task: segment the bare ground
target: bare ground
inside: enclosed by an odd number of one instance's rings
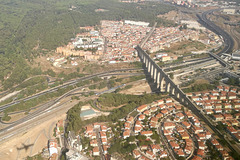
[[[31,130],[19,135],[18,138],[16,138],[12,139],[0,145],[0,159],[4,160],[23,159],[28,156],[33,156],[41,152],[43,148],[47,146],[48,140],[48,139],[52,138],[54,125],[51,124],[56,123],[57,123],[58,120],[66,118],[66,114],[63,114],[58,116],[32,128]],[[24,148],[23,144],[26,145],[31,145],[27,148]]]

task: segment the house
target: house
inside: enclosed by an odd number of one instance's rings
[[[68,138],[69,145],[74,149],[79,151],[83,150],[82,149],[81,139],[79,135],[76,136],[74,132],[69,131]]]
[[[184,132],[180,132],[180,137],[181,135],[182,139],[189,139],[189,135],[186,131]]]
[[[131,115],[130,117],[126,119],[126,122],[130,123],[130,124],[134,122],[134,119]]]
[[[175,109],[177,110],[181,110],[182,106],[180,105],[175,105]]]
[[[239,122],[238,120],[234,119],[229,122],[233,125],[231,126],[238,126]]]
[[[170,135],[173,133],[172,130],[163,130],[163,132],[165,136]]]
[[[98,146],[98,143],[96,139],[90,141],[90,146],[94,147]]]
[[[161,150],[161,148],[159,144],[151,144],[150,147],[153,153],[155,154]]]
[[[201,96],[202,100],[208,100],[210,98],[207,96]]]
[[[178,156],[182,157],[186,156],[185,155],[183,151],[183,149],[179,148],[180,149],[174,149],[174,151]]]
[[[220,114],[215,114],[214,113],[213,118],[215,121],[220,121],[224,119],[224,116]]]
[[[218,109],[222,109],[222,104],[218,103],[217,103],[213,105],[216,107],[214,108]]]
[[[141,132],[142,128],[143,127],[139,127],[135,126],[134,129],[134,131],[137,135],[137,133]]]
[[[201,127],[195,126],[193,125],[192,127],[195,134],[199,134],[197,133],[203,132],[203,128]]]
[[[191,154],[192,147],[190,146],[186,146],[184,149],[184,151],[187,155]]]
[[[194,160],[202,160],[202,158],[196,155],[191,159]]]
[[[185,139],[186,146],[192,147],[193,145],[193,141],[190,139]]]
[[[138,116],[138,120],[140,121],[144,120],[146,116],[143,114],[142,114]]]
[[[107,132],[100,131],[100,137],[103,138],[107,138],[106,133]]]
[[[152,113],[148,110],[146,110],[142,113],[148,116],[152,115],[150,114]]]
[[[142,127],[141,121],[137,120],[135,123],[135,127]]]
[[[93,132],[93,127],[91,125],[87,125],[89,126],[86,126],[86,130],[85,133],[88,134]]]
[[[228,93],[228,99],[236,99],[237,97],[236,98],[236,93],[230,93],[232,92]]]
[[[188,129],[192,126],[191,125],[189,122],[185,121],[184,122],[183,120],[182,125]]]
[[[138,112],[142,112],[146,110],[148,107],[147,105],[142,105],[138,107],[137,110]]]
[[[150,122],[157,123],[158,123],[158,118],[154,117],[153,116],[150,120]]]
[[[233,119],[233,116],[230,114],[223,114],[225,120],[229,120]]]
[[[170,98],[166,98],[168,99],[165,99],[165,103],[170,103],[174,101]]]
[[[108,152],[108,150],[109,146],[105,145],[102,146],[103,152],[103,154],[107,154]]]
[[[214,140],[211,140],[212,145],[217,146],[215,145],[219,145],[219,143],[216,139],[212,139]]]
[[[232,108],[232,105],[229,103],[223,103],[223,108],[226,108],[224,109],[228,108]]]
[[[238,142],[240,142],[240,133],[233,133],[232,135],[234,139]]]
[[[221,144],[217,145],[215,145],[216,150],[220,151],[224,149],[223,148]]]
[[[94,128],[96,129],[100,128],[101,125],[99,124],[101,123],[95,122],[93,125]]]
[[[159,155],[160,158],[164,158],[168,157],[168,155],[166,151],[161,151]]]
[[[240,113],[235,113],[235,115],[234,115],[237,120],[240,116]]]
[[[203,109],[213,109],[213,108],[212,104],[208,103],[204,104],[203,105]]]
[[[131,124],[129,122],[125,122],[124,125],[125,129],[130,129],[131,128]]]
[[[221,100],[226,99],[226,95],[220,95],[219,98]]]
[[[198,96],[193,96],[190,98],[194,101],[199,101],[200,99],[200,97]]]
[[[204,150],[200,149],[198,149],[197,152],[197,156],[204,158],[205,157],[205,153]]]
[[[166,107],[166,105],[164,104],[162,104],[158,106],[160,109],[165,109]]]
[[[235,93],[237,93],[237,89],[236,88],[232,88],[230,91],[230,92]]]
[[[213,111],[215,114],[222,113],[222,109],[218,108],[214,109],[213,110]]]
[[[99,152],[99,148],[98,147],[94,147],[92,151],[94,157],[95,156],[99,156],[100,155]]]
[[[169,113],[167,109],[163,109],[162,111],[161,109],[161,113],[164,115],[167,115]]]
[[[202,133],[199,133],[195,136],[200,140],[205,140],[206,138],[206,134]]]
[[[166,138],[168,142],[175,140],[174,137],[173,137],[170,135],[165,135]]]
[[[151,107],[150,110],[150,112],[155,112],[159,109],[156,107]]]
[[[146,150],[146,154],[149,158],[154,159],[156,158],[154,153],[153,152],[148,150],[147,152]]]
[[[223,91],[223,86],[217,86],[217,90],[219,91]]]
[[[183,127],[179,126],[176,128],[178,133],[184,132],[185,131]]]
[[[204,110],[205,113],[209,115],[209,114],[213,114],[213,110],[211,109],[208,109]]]
[[[205,150],[206,146],[206,145],[203,141],[199,141],[201,142],[198,142],[198,148],[202,150]]]
[[[240,108],[240,103],[234,103],[234,108]]]
[[[230,87],[226,86],[222,87],[224,88],[224,91],[229,92]]]
[[[176,114],[176,118],[177,117],[180,119],[184,119],[184,117],[183,113],[180,112]]]
[[[211,94],[214,96],[218,96],[219,94],[219,92],[215,91],[211,91]]]
[[[126,139],[128,137],[130,137],[130,130],[128,129],[124,131],[123,134],[123,138]]]
[[[163,117],[163,114],[162,113],[158,113],[155,117],[159,119]]]
[[[144,145],[139,148],[142,150],[147,150],[148,149],[148,145]]]
[[[143,135],[147,136],[147,137],[152,135],[153,134],[152,131],[141,131],[141,135]]]
[[[57,142],[57,140],[55,139],[51,139],[48,141],[48,145],[49,155],[50,157],[56,155],[58,155]]]
[[[212,134],[208,131],[206,131],[206,139],[210,139],[212,136]]]
[[[100,127],[101,131],[106,132],[108,129],[109,128],[105,125],[101,125]]]
[[[191,93],[186,93],[186,96],[190,97],[194,95]]]
[[[166,130],[173,129],[174,129],[176,125],[172,122],[164,122],[164,127]]]
[[[142,155],[140,153],[136,148],[135,150],[134,148],[133,153],[134,158],[138,158]]]
[[[155,122],[150,122],[149,124],[150,128],[157,128],[158,124]]]
[[[209,95],[209,100],[217,100],[218,96],[217,98],[217,95]]]
[[[179,149],[181,147],[175,142],[173,141],[169,143],[172,148],[175,149]]]
[[[158,100],[157,103],[159,105],[163,104],[164,102],[164,100]]]
[[[233,127],[228,126],[226,130],[231,134],[237,133],[238,131]]]
[[[101,138],[101,141],[103,145],[107,145],[107,138]]]

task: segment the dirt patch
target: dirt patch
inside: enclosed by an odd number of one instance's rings
[[[178,42],[173,44],[165,51],[170,52],[169,55],[172,56],[175,54],[179,55],[183,55],[189,53],[191,53],[191,51],[197,51],[206,49],[206,45],[202,43],[197,41],[192,41],[188,40],[186,41]]]
[[[17,138],[14,138],[6,142],[1,144],[0,149],[0,159],[6,160],[11,159],[23,159],[28,156],[32,156],[37,154],[41,152],[42,148],[46,147],[48,142],[49,136],[53,135],[53,130],[52,125],[53,123],[57,123],[58,120],[67,118],[65,113],[60,115],[59,115],[32,128],[31,129],[31,130],[19,135]],[[25,146],[23,145],[27,146],[29,147],[23,147]]]
[[[148,83],[145,81],[142,80],[138,81],[134,83],[131,84],[133,85],[132,88],[121,91],[119,92],[122,94],[128,94],[137,95],[141,95],[145,93],[150,93],[152,92],[150,87]]]
[[[158,15],[159,18],[163,18],[168,20],[177,21],[175,20],[179,19],[179,15],[177,11],[171,11],[167,13],[162,15]]]
[[[58,74],[62,72],[66,74],[77,72],[82,73],[89,74],[111,70],[125,68],[134,68],[134,66],[132,64],[128,63],[123,63],[113,64],[103,63],[96,61],[85,61],[80,58],[76,57],[74,61],[75,61],[79,64],[76,66],[72,66],[71,63],[72,59],[68,59],[67,63],[62,65],[62,67],[56,67],[51,64],[53,63],[46,59],[49,58],[53,57],[56,59],[61,57],[62,56],[56,53],[48,53],[50,54],[46,55],[35,58],[33,64],[30,65],[34,67],[39,67],[41,68],[43,72],[49,70],[47,69],[52,69],[54,72]]]

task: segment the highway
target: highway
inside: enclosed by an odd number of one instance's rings
[[[36,119],[42,120],[41,116],[42,117],[46,115],[49,115],[50,112],[54,111],[53,114],[56,110],[57,111],[64,107],[64,105],[70,101],[71,101],[71,99],[65,102],[60,104],[60,102],[69,97],[73,95],[76,91],[81,90],[81,89],[87,87],[85,86],[81,86],[83,87],[78,87],[70,91],[55,99],[50,101],[43,104],[38,107],[39,109],[30,114],[23,118],[12,123],[9,123],[8,126],[3,129],[0,130],[0,140],[1,142],[5,141],[10,138],[16,135],[16,134],[24,132],[26,128],[31,128],[28,126],[32,126],[32,123],[36,125],[39,124]],[[142,73],[113,73],[115,71],[110,71],[111,73],[106,73],[98,74],[99,77],[113,75],[142,75]],[[96,74],[89,76],[88,76],[84,78],[90,79],[96,76]],[[115,89],[116,89],[125,85],[120,85],[122,86],[115,87]],[[104,92],[99,92],[99,94],[103,93]],[[108,89],[106,92],[110,92]],[[111,91],[114,89],[110,89]]]
[[[122,69],[118,70],[115,70],[99,73],[83,77],[72,80],[69,81],[59,86],[54,87],[49,89],[36,94],[19,100],[13,102],[0,106],[0,112],[4,111],[7,108],[13,105],[20,103],[22,101],[27,101],[45,94],[57,91],[60,88],[64,88],[73,85],[77,84],[80,81],[88,80],[93,78],[97,76],[100,77],[115,75],[120,75],[120,74],[116,74],[116,72],[132,71],[137,70],[143,70],[141,69]],[[123,73],[121,74],[123,75],[125,74]],[[133,73],[132,73],[130,74],[135,74]]]
[[[207,18],[207,15],[214,13],[213,12],[221,10],[222,9],[216,9],[212,10],[209,10],[205,12],[202,13],[202,15],[197,14],[197,16],[199,19],[199,23],[200,23],[205,27],[218,35],[223,38],[224,42],[224,44],[225,44],[223,49],[219,52],[219,56],[220,55],[223,53],[230,53],[232,51],[234,44],[234,42],[231,36],[226,32],[211,21]]]

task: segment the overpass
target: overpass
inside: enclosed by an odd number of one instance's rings
[[[163,69],[158,66],[148,54],[144,51],[142,49],[139,45],[134,49],[136,49],[139,57],[145,68],[146,66],[146,70],[150,75],[153,80],[158,92],[167,92],[181,103],[190,109],[194,114],[205,122],[218,136],[220,138],[225,140],[225,138],[223,134],[217,129],[197,108],[197,107],[186,95],[170,78],[163,70]],[[226,141],[228,146],[233,152],[238,153],[229,141]]]

